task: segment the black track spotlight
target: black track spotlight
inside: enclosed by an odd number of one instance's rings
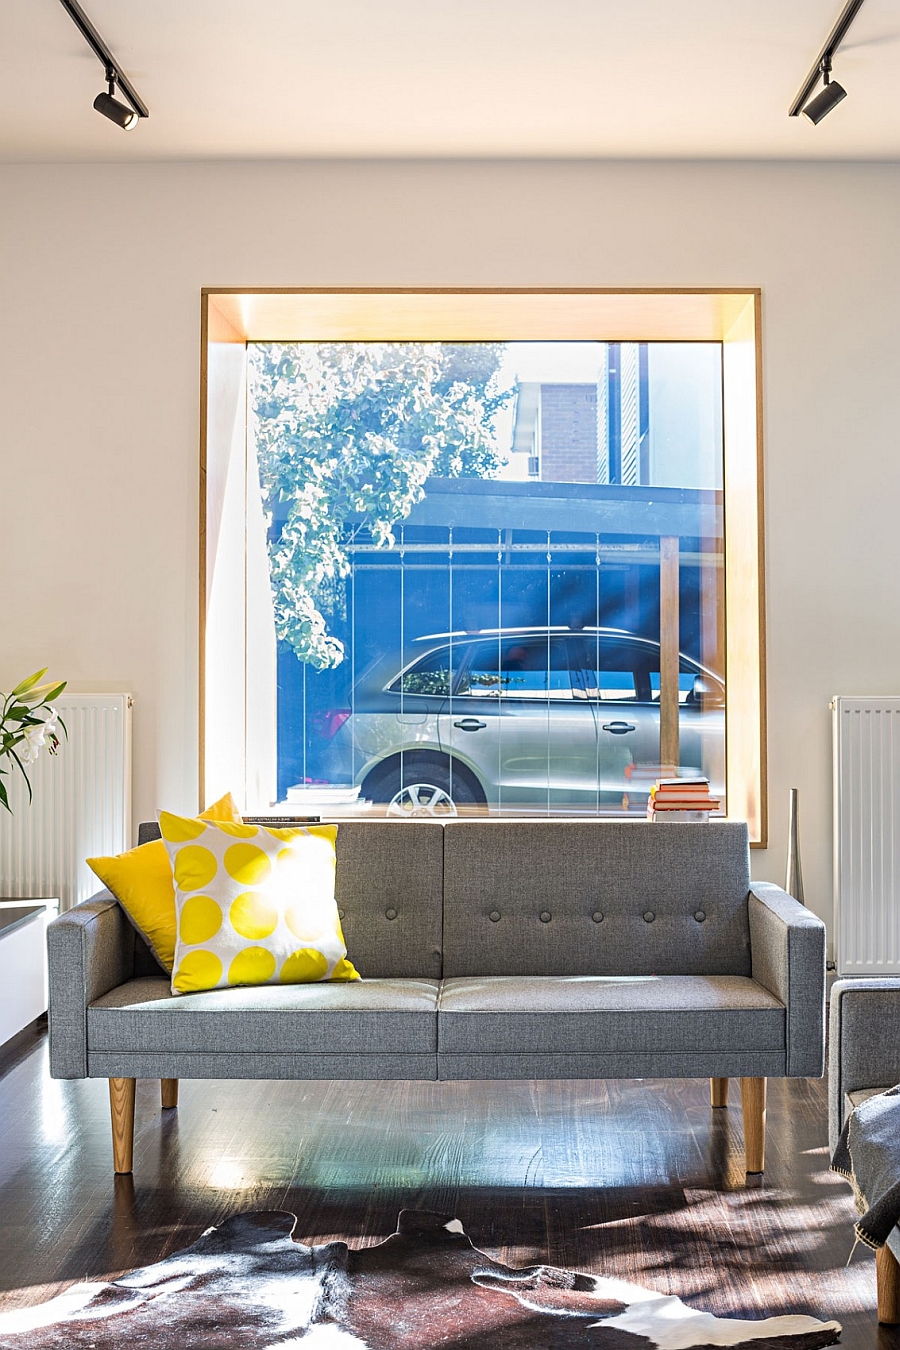
[[[99,112],[124,130],[131,130],[136,127],[140,119],[139,114],[132,108],[124,104],[115,98],[116,82],[115,72],[107,72],[109,91],[98,94],[93,103],[93,107]]]
[[[822,62],[821,69],[824,87],[802,108],[802,112],[813,124],[817,124],[841,101],[846,97],[846,90],[837,82],[831,80],[831,61],[827,58]]]
[[[93,103],[93,107],[109,120],[124,130],[132,130],[140,120],[149,117],[149,111],[130,81],[122,71],[111,50],[97,31],[77,0],[59,0],[104,68],[109,91],[98,94]],[[117,91],[123,95],[127,104],[115,97]]]
[[[831,80],[832,60],[865,0],[846,0],[843,9],[792,103],[787,114],[791,117],[797,117],[801,112],[814,124],[818,124],[840,102],[846,97],[846,91],[839,83]],[[823,87],[814,93],[821,79]]]

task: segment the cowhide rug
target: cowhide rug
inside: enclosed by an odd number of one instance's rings
[[[276,1347],[287,1350],[538,1350],[708,1350],[712,1347],[748,1347],[752,1350],[812,1350],[837,1343],[841,1327],[804,1316],[783,1316],[753,1321],[718,1318],[623,1280],[543,1266],[515,1269],[499,1264],[474,1248],[457,1220],[422,1212],[402,1211],[396,1233],[377,1246],[353,1250],[341,1241],[311,1248],[292,1241],[295,1217],[285,1212],[245,1213],[208,1229],[192,1247],[109,1283],[80,1283],[44,1305],[0,1316],[0,1346],[14,1350],[49,1350],[58,1347],[110,1350],[133,1346],[154,1350],[239,1350],[245,1347]]]

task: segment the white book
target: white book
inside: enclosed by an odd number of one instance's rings
[[[707,821],[710,813],[707,811],[687,809],[683,810],[675,809],[656,812],[651,808],[648,812],[648,819],[655,822],[665,821],[674,823],[683,822],[693,823]]]

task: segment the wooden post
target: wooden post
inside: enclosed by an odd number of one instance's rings
[[[742,1109],[744,1129],[745,1153],[745,1165],[747,1173],[760,1173],[764,1172],[766,1109],[766,1078],[741,1078]]]
[[[679,739],[679,538],[675,536],[660,536],[660,765],[677,767],[680,762]]]
[[[177,1107],[178,1103],[178,1079],[164,1078],[160,1080],[161,1088],[161,1105],[163,1109],[172,1109]]]
[[[727,1107],[728,1100],[729,1078],[710,1078],[711,1107],[716,1108],[722,1108]]]
[[[700,598],[701,662],[708,669],[723,675],[725,671],[725,610],[724,587],[724,556],[720,553],[705,554],[708,560],[699,569],[701,593]],[[709,738],[700,732],[701,758],[699,768],[714,782],[725,783],[725,749],[713,751]],[[704,727],[703,706],[701,702],[699,725]],[[707,546],[716,542],[709,539]]]
[[[879,1324],[895,1325],[900,1323],[900,1264],[888,1247],[884,1246],[876,1251],[877,1289],[877,1312]]]
[[[719,552],[706,554],[700,570],[700,617],[701,661],[708,668],[721,674],[724,670],[725,632],[724,618],[723,555]]]
[[[113,1149],[114,1171],[118,1174],[132,1173],[133,1168],[133,1151],[135,1092],[135,1078],[109,1078],[109,1085]]]

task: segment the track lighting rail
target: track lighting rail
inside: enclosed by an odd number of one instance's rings
[[[816,85],[822,77],[826,62],[829,73],[832,59],[865,0],[848,0],[808,74],[789,110],[789,116],[796,117],[802,112]]]
[[[110,49],[76,0],[59,0],[63,7],[68,13],[97,57],[104,66],[107,80],[114,84],[127,99],[140,118],[149,118],[149,110],[121,69]]]

